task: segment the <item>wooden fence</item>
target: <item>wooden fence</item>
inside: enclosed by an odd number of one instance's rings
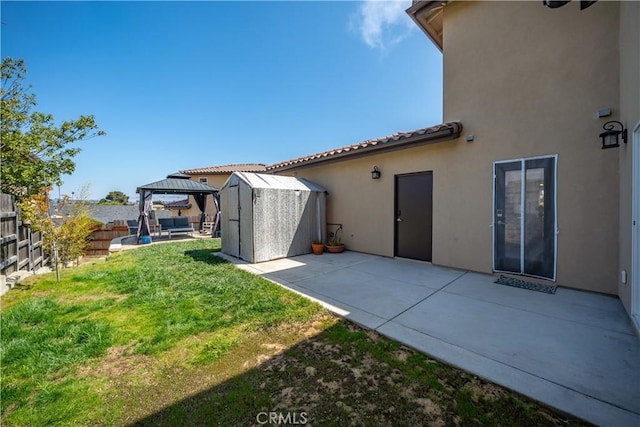
[[[23,225],[19,217],[19,213],[16,207],[14,198],[12,196],[0,193],[0,275],[7,275],[19,271],[26,271],[33,272],[46,265],[48,260],[43,249],[43,237],[41,232],[34,232],[29,228]]]
[[[88,256],[103,256],[109,254],[109,248],[112,240],[119,237],[123,237],[128,235],[128,227],[126,221],[121,220],[117,220],[101,226],[95,230],[93,232],[89,239],[89,244],[85,254]]]

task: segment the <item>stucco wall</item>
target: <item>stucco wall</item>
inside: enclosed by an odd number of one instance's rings
[[[467,133],[477,137],[469,146],[459,165],[469,173],[465,182],[452,183],[451,187],[465,186],[480,214],[471,219],[477,241],[456,258],[472,256],[469,251],[477,251],[483,265],[490,263],[490,251],[481,248],[480,242],[490,242],[491,180],[487,178],[494,160],[558,154],[558,284],[609,293],[617,293],[618,243],[618,150],[601,150],[599,135],[606,120],[619,118],[618,32],[610,29],[618,27],[618,3],[600,2],[581,12],[575,3],[558,9],[549,9],[536,2],[453,2],[444,8],[444,121],[461,120]],[[613,109],[613,117],[596,119],[596,110],[606,107]]]
[[[619,236],[620,244],[619,250],[620,256],[619,270],[628,272],[627,283],[623,285],[620,274],[618,281],[619,285],[618,289],[619,295],[627,311],[631,312],[631,286],[634,274],[640,274],[640,272],[633,272],[631,268],[632,244],[632,187],[633,129],[640,121],[640,2],[626,1],[620,3],[620,102],[621,120],[629,130],[629,142],[619,150],[620,164],[620,232]]]
[[[488,197],[491,202],[491,168],[481,172],[482,177],[468,175],[466,168],[457,166],[468,153],[468,144],[460,140],[443,142],[321,166],[300,169],[295,172],[296,176],[306,178],[328,189],[327,206],[327,222],[343,224],[342,239],[348,249],[386,256],[394,256],[394,229],[395,225],[394,202],[395,175],[427,171],[433,171],[433,263],[484,272],[491,272],[491,236],[490,231],[491,211],[489,206],[484,209],[484,215],[480,212],[478,199],[464,183],[470,180],[482,179],[488,182]],[[377,165],[382,173],[381,179],[376,180],[371,179],[371,170]],[[483,237],[487,229],[489,233],[488,241]],[[478,256],[481,251],[487,252],[486,256]],[[294,172],[282,172],[287,175],[294,175]]]
[[[618,32],[610,30],[617,27],[619,9],[617,3],[599,2],[585,11],[579,11],[577,4],[558,9],[547,9],[538,2],[452,2],[444,8],[444,122],[460,120],[466,129],[460,139],[321,166],[300,168],[295,173],[328,188],[327,220],[344,224],[343,240],[349,249],[388,256],[394,256],[394,175],[422,171],[433,171],[433,263],[488,273],[492,270],[493,161],[558,154],[558,234],[557,281],[560,285],[613,294],[617,293],[619,195],[618,150],[601,150],[599,135],[606,120],[619,118]],[[613,117],[596,119],[596,110],[607,107],[613,110]],[[382,172],[381,180],[372,180],[370,172],[375,164]],[[468,134],[476,136],[474,142],[465,142]],[[282,173],[293,176],[293,170]]]

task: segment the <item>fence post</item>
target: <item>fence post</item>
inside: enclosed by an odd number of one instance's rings
[[[31,228],[27,228],[28,249],[29,263],[29,271],[35,274],[34,267],[33,244],[32,239],[32,233]]]
[[[19,213],[15,204],[15,199],[12,198],[13,210],[15,213],[14,221],[15,225],[16,241],[16,271],[20,271],[20,231],[19,222],[20,224],[19,217]]]

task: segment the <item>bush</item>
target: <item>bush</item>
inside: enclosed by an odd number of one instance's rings
[[[51,214],[49,202],[49,192],[51,188],[43,187],[39,193],[24,201],[19,203],[22,221],[28,223],[33,230],[43,232],[44,240],[44,250],[53,255],[56,247],[58,252],[58,262],[65,266],[72,262],[76,262],[85,252],[88,246],[90,234],[101,224],[90,217],[88,208],[84,200],[74,200],[72,204],[66,195],[60,202],[55,213]],[[62,215],[63,209],[69,205],[68,215]]]

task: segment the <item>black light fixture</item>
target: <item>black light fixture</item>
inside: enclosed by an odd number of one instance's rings
[[[543,5],[549,8],[558,8],[563,6],[569,3],[569,0],[565,1],[559,1],[547,0],[543,0]]]
[[[381,173],[378,168],[377,166],[374,166],[373,170],[371,171],[371,175],[372,179],[377,180],[375,179],[380,179],[381,175]]]
[[[571,0],[561,1],[547,0],[543,0],[543,5],[549,8],[555,9],[563,6],[569,3],[570,1]],[[580,0],[580,10],[583,10],[589,7],[597,2],[597,0]]]
[[[612,148],[619,147],[619,136],[621,135],[622,140],[626,145],[627,141],[627,129],[625,129],[622,123],[618,121],[607,121],[603,126],[604,132],[599,135],[602,139],[602,149]],[[615,129],[618,124],[620,129]]]

